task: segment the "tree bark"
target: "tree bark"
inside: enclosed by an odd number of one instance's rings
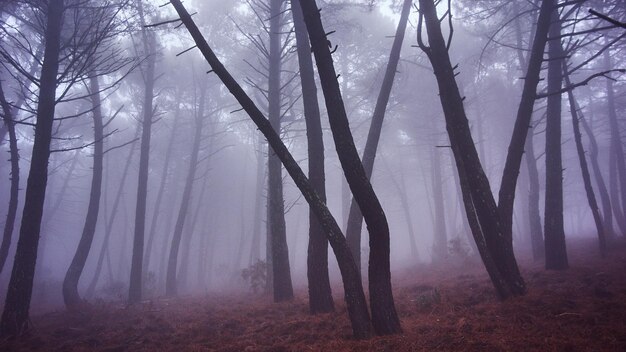
[[[82,301],[78,292],[78,284],[86,263],[94,238],[99,211],[103,171],[103,143],[104,133],[103,120],[100,95],[100,87],[97,75],[90,78],[90,88],[93,110],[94,134],[93,169],[89,202],[85,222],[79,243],[74,256],[68,269],[63,284],[63,294],[64,302],[67,307],[75,306]]]
[[[298,59],[302,89],[302,95],[307,134],[308,150],[308,172],[309,180],[320,196],[322,201],[326,202],[323,136],[321,122],[310,44],[299,0],[291,0],[293,20],[296,38]],[[334,305],[328,271],[328,243],[322,227],[312,209],[309,209],[309,237],[307,257],[307,270],[309,301],[309,309],[312,314],[329,312],[334,311]]]
[[[557,270],[568,269],[568,264],[563,223],[563,198],[561,140],[561,93],[549,95],[547,99],[546,133],[546,149],[545,153],[546,169],[545,213],[544,219],[545,265],[546,269]],[[562,76],[563,52],[560,39],[561,23],[557,10],[553,9],[549,35],[551,39],[548,44],[548,54],[549,58],[548,67],[547,92],[555,92],[560,90],[562,86]]]
[[[143,71],[144,83],[144,93],[142,111],[142,130],[139,165],[136,208],[135,213],[135,221],[129,289],[129,303],[134,304],[140,302],[142,298],[143,264],[145,226],[149,162],[150,143],[153,114],[153,106],[155,75],[156,53],[155,54],[156,39],[153,33],[148,33],[145,27],[145,21],[142,8],[142,2],[139,0],[139,8],[142,27],[142,34],[144,54],[147,56],[145,70]]]
[[[345,298],[354,336],[358,338],[366,338],[370,336],[370,321],[359,273],[340,228],[332,215],[296,162],[269,122],[241,87],[234,79],[215,55],[202,35],[189,14],[179,0],[170,1],[175,8],[183,23],[193,38],[199,49],[216,74],[240,104],[266,138],[309,204],[315,211],[318,219],[324,228],[337,259],[344,283]]]
[[[390,249],[389,228],[385,214],[368,178],[368,174],[358,155],[350,129],[337,78],[327,38],[322,24],[319,10],[314,0],[306,0],[301,3],[323,90],[331,128],[338,156],[347,181],[366,222],[370,234],[369,239],[370,254],[368,271],[369,279],[370,307],[372,311],[372,321],[375,332],[379,335],[392,334],[401,332],[401,327],[394,303],[390,276]],[[377,104],[382,114],[386,104]]]
[[[12,237],[17,213],[19,188],[19,153],[15,128],[15,122],[13,112],[9,104],[6,99],[2,86],[2,82],[0,82],[0,103],[3,114],[4,127],[9,136],[9,143],[11,170],[9,203],[7,213],[6,220],[3,231],[2,243],[0,246],[0,272],[1,274],[6,263],[9,252]]]
[[[206,95],[206,84],[203,84],[201,88],[199,103],[195,116],[194,133],[191,155],[189,161],[189,166],[177,219],[174,230],[170,248],[166,278],[166,296],[171,297],[176,296],[178,287],[176,278],[178,261],[178,254],[183,233],[183,229],[191,201],[193,185],[197,168],[198,158],[202,136],[202,129],[203,125]]]
[[[369,180],[371,177],[386,110],[396,74],[410,9],[412,4],[412,0],[404,0],[400,18],[396,31],[385,73],[372,117],[371,123],[362,158],[363,167]],[[359,204],[355,201],[356,195],[350,203],[350,209],[347,223],[346,236],[358,266],[361,267],[361,237],[363,217]]]
[[[50,0],[47,5],[45,37],[45,48],[40,81],[34,142],[28,179],[19,238],[13,267],[0,325],[0,336],[18,335],[24,332],[28,327],[28,317],[35,269],[42,216],[47,182],[48,162],[50,154],[50,147],[56,102],[56,89],[60,50],[60,40],[64,10],[63,0]]]
[[[588,166],[586,159],[580,130],[580,126],[578,110],[578,106],[572,90],[567,91],[572,119],[572,124],[574,133],[574,137],[586,194],[588,201],[596,226],[599,243],[600,256],[605,257],[606,255],[606,240],[602,217],[598,206],[593,188]],[[567,72],[567,68],[565,64],[563,66],[564,78],[566,86],[572,86]]]
[[[293,291],[290,270],[286,231],[281,162],[271,147],[269,147],[268,154],[268,208],[267,212],[268,224],[268,239],[270,247],[272,272],[271,279],[273,291],[274,303],[293,299]],[[268,118],[275,131],[280,135],[281,131],[281,73],[282,59],[281,36],[283,15],[282,10],[283,0],[270,0],[269,39],[269,50],[268,97]]]
[[[599,154],[597,142],[592,130],[586,121],[581,115],[580,122],[588,137],[589,141],[589,156],[592,168],[602,203],[603,227],[607,238],[612,238],[614,235],[611,200],[608,191],[604,178],[601,171],[598,159],[598,154]]]

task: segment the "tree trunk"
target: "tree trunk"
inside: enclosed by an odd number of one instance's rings
[[[94,275],[89,285],[85,295],[88,298],[92,297],[96,287],[102,268],[106,254],[108,250],[109,239],[112,232],[113,225],[122,196],[128,171],[131,164],[137,143],[133,141],[122,172],[122,177],[111,209],[111,213],[106,220],[104,228],[105,232],[102,245],[98,257],[95,270]],[[137,138],[139,132],[139,128],[137,128],[135,138]]]
[[[430,47],[424,47],[420,40],[420,44],[429,57],[439,86],[440,98],[446,121],[446,125],[462,186],[466,187],[464,196],[468,218],[476,215],[482,235],[473,231],[474,238],[480,241],[484,240],[489,253],[480,253],[500,297],[504,298],[525,293],[525,285],[517,266],[512,246],[512,221],[504,222],[501,218],[500,212],[496,204],[487,178],[481,164],[474,144],[458,87],[456,83],[454,70],[450,62],[447,45],[444,40],[434,1],[429,0],[420,0],[420,15],[424,16]],[[493,260],[495,266],[490,266],[485,260]],[[523,130],[522,147],[526,136],[526,130]],[[512,220],[512,205],[509,220]],[[515,192],[515,181],[511,190]],[[480,252],[482,247],[477,243]],[[513,176],[517,179],[517,171]],[[519,170],[519,162],[516,169]]]
[[[606,240],[602,217],[600,213],[593,188],[588,166],[586,161],[584,148],[582,142],[582,138],[579,125],[578,106],[571,89],[567,92],[570,108],[575,142],[585,189],[588,201],[596,226],[599,244],[600,253],[602,257],[606,257]],[[564,74],[564,78],[566,86],[572,86],[567,72],[567,68],[565,63],[563,67]]]
[[[184,188],[180,207],[174,229],[169,255],[166,278],[166,296],[172,297],[177,295],[177,291],[178,287],[176,278],[178,261],[178,254],[183,232],[183,229],[191,201],[193,185],[197,166],[198,158],[202,136],[202,129],[203,125],[206,95],[206,84],[202,84],[198,106],[195,117],[194,134],[191,155],[189,161],[189,167]]]
[[[370,321],[359,273],[340,228],[332,215],[296,162],[269,122],[241,87],[229,73],[213,52],[192,19],[179,0],[170,1],[175,8],[183,23],[190,33],[202,54],[223,83],[240,104],[266,138],[309,204],[315,211],[318,219],[324,228],[337,259],[344,283],[345,298],[354,336],[358,338],[366,338],[370,336]]]
[[[608,112],[611,135],[611,153],[614,158],[614,164],[616,167],[618,184],[615,189],[619,188],[620,192],[615,194],[615,201],[612,202],[614,211],[621,208],[617,217],[622,221],[622,232],[626,236],[626,223],[625,219],[626,205],[626,163],[623,150],[623,146],[620,134],[620,128],[617,117],[615,99],[614,84],[612,79],[607,79],[606,82]],[[612,65],[609,49],[604,52],[604,64],[607,69],[611,69]]]
[[[258,150],[256,151],[257,157],[257,166],[255,192],[255,206],[253,222],[253,232],[249,260],[249,265],[255,264],[261,257],[261,246],[262,224],[262,211],[263,207],[262,202],[263,198],[264,186],[266,178],[266,170],[264,157],[262,151],[263,143],[258,142]]]
[[[527,137],[525,151],[525,156],[529,179],[528,202],[528,217],[533,257],[534,260],[537,261],[545,257],[545,251],[539,204],[540,200],[540,196],[539,173],[537,167],[537,162],[534,149],[534,127],[531,126],[529,134]]]
[[[291,0],[292,12],[296,37],[298,59],[302,89],[302,95],[308,142],[308,166],[309,180],[323,201],[326,202],[323,135],[313,65],[309,40],[299,0]],[[334,311],[334,306],[328,272],[328,243],[322,227],[312,209],[309,209],[309,237],[307,257],[307,271],[309,298],[309,309],[312,314],[329,312]]]
[[[9,143],[11,170],[10,191],[9,201],[6,219],[3,232],[2,244],[0,246],[0,273],[2,273],[4,267],[8,256],[17,213],[19,186],[19,150],[18,150],[14,116],[10,106],[5,97],[1,82],[0,83],[0,103],[3,113],[3,117],[4,127],[9,136]]]
[[[169,165],[174,144],[175,136],[178,125],[178,119],[180,111],[180,104],[177,102],[175,110],[172,128],[166,151],[161,180],[155,202],[148,236],[148,240],[145,251],[144,261],[142,265],[144,270],[148,273],[152,253],[152,249],[156,235],[157,222],[160,218],[160,212],[165,186],[166,186],[169,173]],[[177,96],[177,101],[180,101],[180,95]]]
[[[412,4],[412,0],[404,0],[401,14],[396,31],[385,73],[372,117],[371,123],[363,154],[362,162],[367,178],[371,178],[373,168],[386,110],[396,74],[410,9]],[[350,204],[350,209],[347,223],[346,236],[358,266],[361,267],[361,255],[360,251],[363,215],[359,206],[355,200],[356,194]],[[370,247],[370,256],[372,250]]]
[[[64,302],[67,307],[74,306],[82,302],[78,292],[78,284],[93,242],[99,211],[103,171],[103,142],[104,132],[100,93],[100,87],[97,75],[90,78],[90,90],[93,108],[94,136],[93,170],[89,202],[84,226],[80,240],[74,256],[66,274],[63,284],[63,294]]]
[[[347,181],[366,222],[369,232],[369,241],[370,253],[368,273],[369,280],[370,305],[372,312],[372,321],[375,332],[379,335],[398,333],[402,330],[393,299],[390,270],[390,249],[389,228],[385,214],[369,180],[367,171],[359,158],[350,129],[337,78],[328,42],[321,20],[319,10],[314,0],[308,0],[301,3],[321,82],[336,150]],[[384,98],[381,102],[372,120],[378,120],[377,124],[382,124],[382,118],[378,118],[385,110]],[[375,152],[374,148],[371,153],[363,153],[371,156],[371,161],[366,161],[370,166],[370,174]],[[374,127],[369,130],[375,134],[380,127]],[[372,136],[372,143],[372,147],[376,146]],[[386,85],[394,81],[390,78]]]
[[[291,279],[286,232],[282,177],[282,168],[280,160],[270,147],[268,153],[268,208],[267,212],[268,224],[268,241],[270,245],[273,295],[275,303],[293,299],[293,291]],[[282,10],[283,0],[270,0],[269,39],[269,56],[268,93],[268,118],[275,131],[280,135],[281,129],[281,69],[282,59],[281,36],[283,15]]]
[[[549,95],[547,99],[546,134],[546,150],[545,154],[546,166],[546,179],[544,228],[545,242],[545,269],[559,270],[568,269],[568,264],[563,223],[563,196],[561,142],[561,93]],[[562,88],[562,76],[563,52],[560,39],[561,25],[558,12],[555,8],[552,12],[552,23],[550,27],[549,35],[551,39],[548,44],[548,55],[549,59],[548,66],[547,92],[556,92]]]
[[[144,243],[146,208],[149,165],[149,158],[152,121],[154,112],[153,107],[156,57],[155,49],[156,45],[156,39],[154,33],[146,31],[141,1],[139,1],[139,8],[142,27],[142,34],[144,53],[147,57],[143,73],[144,81],[144,93],[142,111],[142,130],[139,165],[136,208],[135,213],[135,221],[131,267],[129,289],[129,303],[134,304],[140,302],[142,298],[143,264]]]
[[[0,324],[0,336],[18,335],[24,332],[28,327],[28,317],[35,269],[47,180],[48,164],[56,101],[55,97],[59,64],[60,44],[60,36],[62,27],[64,8],[63,0],[49,0],[47,8],[47,14],[45,34],[45,48],[40,80],[35,135],[25,197],[25,201],[18,243],[13,267],[3,312]]]
[[[608,191],[603,175],[602,175],[598,159],[598,154],[599,154],[597,142],[592,130],[584,118],[581,116],[580,120],[581,124],[587,135],[590,143],[589,148],[589,156],[592,168],[602,203],[603,227],[607,238],[612,238],[614,235],[611,200]]]
[[[433,150],[431,154],[431,178],[433,190],[432,195],[434,206],[433,222],[434,233],[432,257],[432,262],[446,262],[448,251],[447,245],[448,245],[445,216],[443,184],[441,165],[441,157],[438,150]]]

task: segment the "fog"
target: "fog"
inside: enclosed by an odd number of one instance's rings
[[[209,65],[183,23],[172,5],[133,1],[106,1],[100,14],[78,1],[65,0],[55,98],[46,182],[29,172],[40,117],[40,93],[43,89],[48,11],[57,0],[43,1],[10,1],[0,5],[1,85],[9,107],[4,113],[0,165],[0,215],[9,212],[11,165],[7,118],[14,120],[20,175],[17,212],[6,263],[0,274],[0,297],[8,296],[18,241],[25,235],[25,196],[34,183],[45,187],[45,200],[33,251],[36,257],[30,315],[64,308],[63,283],[82,236],[88,216],[97,141],[103,142],[102,182],[96,226],[77,285],[81,301],[132,303],[131,268],[137,248],[137,225],[143,223],[139,302],[167,297],[202,297],[218,294],[266,294],[274,289],[265,279],[271,260],[269,179],[268,143],[243,106],[225,87],[216,67]],[[583,125],[581,142],[605,237],[623,236],[625,175],[623,145],[626,102],[623,80],[625,29],[587,12],[593,8],[619,22],[626,14],[622,1],[586,1],[560,7],[562,55],[554,59],[547,49],[554,40],[548,35],[537,91],[516,184],[511,228],[514,253],[520,263],[544,262],[533,250],[532,216],[540,215],[542,237],[546,207],[547,154],[546,129],[548,97],[559,96],[562,194],[562,223],[565,243],[586,239],[595,244],[587,251],[597,253],[598,229],[585,187],[569,109],[574,108]],[[463,155],[470,152],[452,140],[454,117],[441,107],[447,93],[442,91],[432,64],[436,45],[417,9],[424,0],[412,6],[384,118],[370,182],[388,223],[391,276],[416,269],[448,267],[460,274],[467,265],[482,265],[467,215],[457,165],[470,165]],[[444,39],[450,39],[448,54],[477,155],[496,203],[528,72],[541,2],[451,1],[451,22],[446,4],[436,6]],[[215,54],[265,117],[278,121],[280,138],[305,174],[309,175],[307,128],[296,37],[289,1],[278,1],[280,13],[271,13],[273,1],[187,1],[183,3]],[[403,1],[317,1],[354,144],[362,157],[389,60]],[[310,35],[323,139],[326,205],[345,235],[352,196],[335,140],[323,75],[306,8],[302,9]],[[287,270],[297,296],[306,295],[309,242],[309,203],[285,168],[281,173],[284,212]],[[488,243],[488,228],[479,208],[486,190],[473,187],[474,175],[468,174],[467,192]],[[548,67],[552,59],[566,65],[568,83],[561,76],[557,92],[548,93]],[[362,279],[367,288],[370,245],[367,225],[362,225],[360,246]],[[138,220],[138,190],[143,152],[148,159],[144,217]],[[332,249],[328,247],[328,269],[333,292],[342,292],[342,273]],[[94,135],[95,96],[100,96],[104,135],[99,141]],[[259,262],[263,270],[259,288],[248,276]],[[168,270],[174,274],[175,291],[166,291]],[[146,118],[151,120],[149,145],[144,150]],[[176,235],[175,268],[168,268]],[[416,37],[420,35],[431,54],[426,55]],[[94,91],[89,79],[98,79],[101,90]],[[572,107],[567,92],[572,90],[577,106]],[[277,15],[278,31],[270,25]]]

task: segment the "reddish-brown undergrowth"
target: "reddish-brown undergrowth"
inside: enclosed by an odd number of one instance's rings
[[[618,245],[605,260],[598,258],[592,242],[584,241],[569,246],[571,269],[563,272],[545,272],[539,263],[522,262],[529,290],[528,295],[503,302],[498,301],[480,263],[467,261],[461,271],[438,267],[421,267],[394,274],[395,296],[404,331],[402,335],[378,337],[363,341],[353,340],[344,306],[339,302],[336,313],[313,316],[308,314],[305,294],[301,292],[292,303],[272,304],[267,297],[247,295],[225,297],[221,296],[154,301],[130,308],[110,303],[87,306],[71,312],[61,311],[33,317],[34,328],[28,334],[17,339],[0,341],[0,350],[19,351],[423,351],[626,351],[626,246]],[[336,301],[340,302],[341,292],[335,288]]]

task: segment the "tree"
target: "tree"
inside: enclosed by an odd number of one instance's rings
[[[97,76],[94,75],[90,77],[90,92],[92,96],[94,136],[93,171],[89,202],[87,209],[87,213],[83,230],[79,244],[71,263],[67,271],[63,284],[63,295],[65,304],[69,307],[74,306],[81,302],[78,290],[78,283],[86,262],[94,237],[99,211],[100,200],[103,172],[103,161],[104,153],[103,146],[104,130],[100,94],[100,87]]]
[[[546,183],[544,229],[546,269],[562,270],[568,268],[568,264],[563,223],[563,194],[562,171],[561,142],[561,95],[560,91],[562,84],[563,49],[560,38],[561,34],[561,23],[557,9],[552,9],[551,24],[549,32],[550,40],[548,44],[548,67],[547,90],[549,95],[547,99],[546,132]]]
[[[320,196],[322,201],[326,202],[324,159],[324,148],[320,114],[310,44],[299,0],[291,0],[291,10],[293,18],[302,90],[302,95],[307,134],[308,150],[308,174],[310,182]],[[309,214],[309,237],[307,259],[307,271],[309,298],[309,309],[312,314],[334,311],[334,307],[328,271],[328,241],[324,235],[324,231],[311,208]]]
[[[141,27],[141,36],[144,54],[146,57],[145,63],[140,67],[142,74],[144,85],[144,94],[143,98],[141,126],[142,130],[140,152],[136,208],[135,213],[135,222],[129,290],[129,303],[133,304],[138,302],[142,299],[143,260],[145,225],[149,163],[151,131],[154,113],[153,101],[154,97],[156,54],[156,37],[154,33],[149,31],[145,28],[145,18],[143,8],[142,0],[138,0],[138,7]]]
[[[65,8],[63,0],[50,0],[45,8],[38,9],[46,17],[44,55],[39,83],[39,89],[37,113],[37,120],[35,126],[35,136],[25,197],[25,201],[19,238],[12,272],[0,325],[0,336],[22,334],[28,327],[28,318],[41,224],[47,179],[47,170],[56,102],[57,75],[59,70],[59,59],[61,43],[61,32]]]
[[[211,66],[213,71],[220,79],[246,112],[266,138],[301,192],[317,216],[325,231],[337,259],[344,283],[345,299],[353,331],[353,335],[357,338],[365,338],[370,336],[370,321],[360,276],[351,253],[336,221],[324,203],[314,189],[274,129],[251,99],[234,79],[215,55],[189,14],[179,0],[172,0],[171,2],[183,23],[206,60]]]
[[[337,78],[327,36],[322,24],[319,10],[314,0],[308,0],[301,3],[321,83],[329,118],[331,130],[340,162],[346,179],[362,213],[370,234],[369,240],[370,256],[368,271],[369,277],[370,306],[372,313],[372,322],[375,332],[379,335],[393,334],[401,332],[401,325],[395,307],[391,285],[389,229],[386,216],[369,180],[367,173],[358,155],[350,129]]]
[[[408,0],[404,0],[400,17],[389,56],[389,59],[371,120],[371,123],[362,158],[363,166],[368,179],[371,178],[375,159],[384,119],[398,65],[400,58],[400,54],[412,1]],[[360,268],[361,257],[360,253],[361,243],[361,231],[363,219],[363,215],[355,196],[351,203],[347,224],[346,236],[358,264]],[[375,256],[376,250],[373,251]]]

